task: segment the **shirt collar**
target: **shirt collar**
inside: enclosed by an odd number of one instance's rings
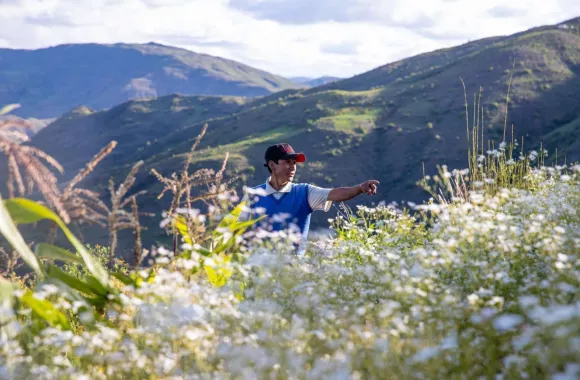
[[[291,191],[292,186],[292,182],[287,183],[286,185],[279,190],[274,189],[270,184],[271,177],[267,177],[269,178],[266,181],[266,195],[270,195],[277,192],[282,193],[287,193]]]

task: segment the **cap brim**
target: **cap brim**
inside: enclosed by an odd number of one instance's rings
[[[292,154],[288,154],[283,157],[283,159],[293,159],[297,161],[295,162],[305,162],[306,160],[306,156],[302,153],[294,153]]]

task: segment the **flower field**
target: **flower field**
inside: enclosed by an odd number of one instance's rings
[[[108,279],[116,290],[107,297],[115,301],[93,307],[86,297],[76,297],[57,281],[40,281],[33,290],[2,282],[0,378],[70,379],[213,378],[367,379],[371,378],[416,379],[467,378],[519,379],[536,378],[574,379],[580,375],[580,166],[535,169],[529,173],[534,189],[501,188],[494,193],[472,190],[467,200],[433,201],[402,211],[393,206],[361,207],[353,213],[346,211],[330,222],[336,236],[313,243],[304,259],[282,251],[287,236],[241,238],[235,254],[206,256],[187,241],[176,258],[170,250],[158,249],[151,254],[156,263],[136,272]]]

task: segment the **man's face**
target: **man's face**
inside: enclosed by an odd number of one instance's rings
[[[271,166],[272,172],[272,176],[282,180],[286,180],[290,183],[292,181],[296,172],[296,160],[292,159],[285,160],[280,158],[277,165],[273,160]]]

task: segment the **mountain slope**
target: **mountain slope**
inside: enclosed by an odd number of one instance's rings
[[[470,122],[473,117],[473,97],[482,87],[480,112],[485,117],[484,141],[498,144],[503,137],[507,88],[511,79],[507,124],[509,132],[513,123],[517,140],[523,137],[526,149],[536,149],[542,140],[554,159],[554,149],[565,150],[568,162],[580,159],[578,124],[580,117],[580,36],[559,26],[548,26],[505,37],[492,38],[399,61],[355,77],[308,90],[288,90],[260,98],[248,100],[219,98],[179,97],[179,102],[191,103],[190,110],[182,114],[172,111],[173,98],[169,97],[143,102],[129,102],[108,111],[57,121],[40,132],[32,142],[57,158],[66,168],[65,180],[71,178],[82,164],[111,139],[120,141],[115,153],[102,162],[84,186],[104,191],[109,175],[121,180],[135,160],[145,160],[145,166],[138,178],[135,189],[149,191],[140,202],[146,211],[160,213],[167,205],[168,199],[156,200],[162,186],[149,172],[152,167],[166,175],[176,170],[205,122],[209,123],[209,129],[195,157],[193,168],[208,167],[217,168],[226,151],[231,153],[228,169],[229,176],[238,176],[237,188],[262,182],[269,175],[262,165],[264,149],[271,143],[285,141],[307,154],[308,161],[299,168],[297,180],[328,187],[351,185],[370,178],[381,181],[377,198],[357,198],[356,203],[376,201],[419,201],[428,196],[414,184],[421,178],[423,163],[427,173],[434,173],[436,164],[446,164],[451,168],[466,168],[466,122],[463,78],[467,91]],[[324,226],[329,214],[315,213],[312,227]],[[149,243],[163,237],[155,234],[158,219],[150,220]],[[209,115],[199,114],[200,107],[208,108]],[[201,105],[202,101],[210,102],[213,106]]]
[[[54,152],[54,157],[63,163],[67,172],[64,179],[68,179],[95,154],[112,140],[117,140],[120,149],[115,149],[102,164],[108,166],[118,163],[132,162],[143,149],[156,144],[158,140],[179,130],[227,114],[235,113],[247,100],[240,97],[212,97],[200,96],[188,97],[176,95],[170,95],[149,100],[133,100],[119,105],[104,112],[95,112],[83,107],[66,114],[46,128],[40,131],[33,139],[33,144],[46,152]],[[56,146],[67,147],[63,150],[53,151]]]
[[[19,103],[23,106],[14,113],[19,116],[56,117],[77,106],[84,105],[98,110],[110,107],[133,98],[153,97],[176,93],[196,95],[260,96],[288,88],[296,88],[301,86],[287,79],[265,72],[234,61],[197,53],[182,49],[151,43],[147,44],[115,44],[111,45],[85,44],[62,45],[45,49],[31,50],[0,49],[0,81],[5,85],[0,88],[0,104]]]
[[[303,84],[310,87],[314,87],[330,83],[341,79],[341,78],[330,76],[324,76],[316,78],[304,77],[291,77],[290,79],[295,82],[298,83]]]

